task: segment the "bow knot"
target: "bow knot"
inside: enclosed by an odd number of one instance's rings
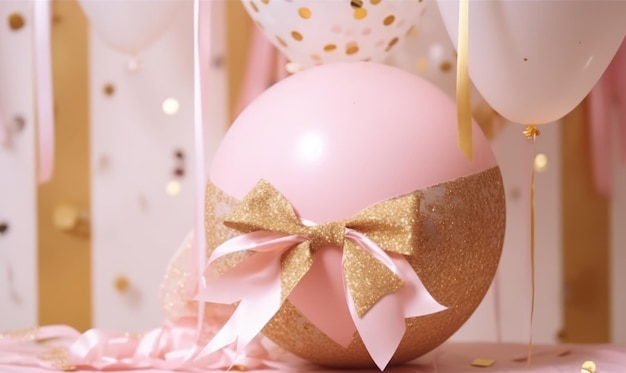
[[[305,229],[305,234],[310,244],[310,249],[312,253],[317,252],[320,248],[331,245],[340,247],[344,246],[345,231],[346,229],[345,225],[340,221],[338,222],[329,222],[318,225],[308,226]]]

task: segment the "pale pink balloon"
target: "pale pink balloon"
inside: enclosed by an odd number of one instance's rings
[[[441,90],[424,79],[396,68],[374,63],[336,63],[317,67],[296,74],[269,88],[240,114],[224,138],[216,154],[210,174],[213,183],[236,198],[243,198],[261,178],[267,180],[287,197],[301,217],[318,223],[350,217],[369,205],[431,185],[480,172],[495,166],[496,162],[488,142],[478,127],[474,124],[474,162],[467,160],[457,147],[457,124],[455,103]]]

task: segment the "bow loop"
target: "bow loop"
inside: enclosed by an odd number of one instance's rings
[[[416,192],[387,200],[369,207],[362,211],[346,222],[346,227],[362,233],[375,242],[385,251],[392,252],[403,255],[412,255],[417,242],[419,222],[419,212],[420,202]]]
[[[277,233],[290,234],[305,234],[305,230],[287,198],[282,195],[275,187],[265,180],[261,180],[244,198],[240,204],[234,207],[231,213],[224,222],[225,226],[239,231],[243,233],[248,233],[256,231],[269,231]]]

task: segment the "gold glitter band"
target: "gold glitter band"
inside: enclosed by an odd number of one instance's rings
[[[413,235],[413,254],[405,256],[427,289],[438,302],[447,306],[447,310],[430,315],[407,319],[405,336],[398,347],[391,364],[406,362],[424,354],[444,342],[465,322],[480,303],[490,285],[497,268],[504,239],[506,210],[504,190],[500,171],[497,166],[482,172],[427,187],[415,192],[419,200],[418,226]],[[279,311],[263,330],[264,334],[286,350],[310,361],[324,365],[340,367],[374,367],[373,362],[357,332],[348,348],[340,346],[322,332],[304,316],[287,300]],[[241,233],[224,225],[224,221],[241,201],[229,195],[210,182],[207,184],[206,201],[207,255],[211,254],[216,247]],[[252,253],[243,252],[234,256],[226,256],[216,263],[218,272],[222,273],[238,264]],[[374,240],[381,243],[380,238],[369,235]]]

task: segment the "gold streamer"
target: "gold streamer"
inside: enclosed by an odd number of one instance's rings
[[[469,160],[473,160],[472,125],[472,116],[470,90],[469,65],[468,61],[469,57],[469,0],[460,0],[459,5],[458,53],[457,58],[457,74],[456,83],[457,89],[456,93],[457,109],[458,131],[458,145],[461,150]]]
[[[536,137],[539,136],[540,132],[533,124],[526,127],[523,133],[529,139],[533,141],[533,159],[531,171],[530,194],[530,246],[531,268],[531,299],[530,322],[530,327],[528,351],[528,357],[527,359],[528,367],[531,367],[532,363],[532,343],[533,325],[535,302],[535,176],[534,159],[536,155]]]

